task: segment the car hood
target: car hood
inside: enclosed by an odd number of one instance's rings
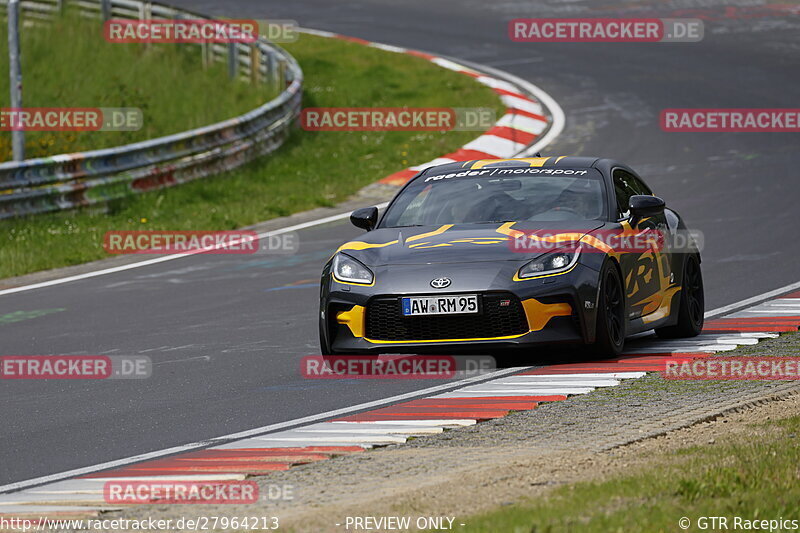
[[[339,249],[369,266],[405,264],[462,263],[493,261],[521,261],[540,253],[521,253],[513,249],[509,239],[519,232],[542,231],[549,233],[570,233],[583,235],[604,226],[603,221],[542,222],[523,221],[514,223],[470,224],[376,229],[367,233],[360,238],[342,245]]]

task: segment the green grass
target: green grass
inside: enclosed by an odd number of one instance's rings
[[[653,465],[646,470],[615,477],[602,482],[585,482],[558,488],[543,498],[501,508],[493,512],[468,519],[464,532],[597,532],[660,531],[669,532],[682,531],[677,522],[684,516],[691,520],[689,531],[701,531],[697,522],[700,517],[717,516],[728,517],[728,526],[732,530],[735,515],[744,519],[800,519],[797,512],[800,495],[800,448],[797,437],[800,433],[800,417],[794,417],[775,423],[758,424],[756,436],[735,436],[714,445],[700,445],[653,457]]]
[[[215,62],[207,71],[202,68],[200,47],[195,45],[165,45],[115,44],[105,41],[102,34],[103,26],[99,21],[82,19],[70,14],[47,27],[21,27],[21,39],[24,107],[136,107],[142,109],[145,127],[135,132],[26,132],[26,157],[30,158],[116,146],[180,132],[221,121],[245,113],[270,99],[276,90],[227,79],[227,65]],[[9,107],[9,72],[7,48],[7,26],[4,22],[0,26],[0,106]],[[0,161],[11,160],[11,132],[1,132],[0,137]]]
[[[319,206],[332,206],[364,186],[410,165],[424,162],[456,149],[477,136],[479,132],[314,132],[296,131],[278,152],[227,174],[166,190],[154,192],[110,204],[108,213],[61,213],[0,222],[0,278],[98,259],[108,256],[102,248],[103,235],[110,230],[228,230]],[[286,47],[299,61],[306,75],[305,107],[385,107],[400,106],[423,107],[494,107],[500,113],[503,109],[495,94],[469,77],[440,68],[420,58],[378,50],[353,43],[302,35],[300,40]]]

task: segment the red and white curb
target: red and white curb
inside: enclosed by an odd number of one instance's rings
[[[285,430],[253,436],[216,446],[130,464],[114,469],[47,484],[0,496],[0,516],[37,517],[46,513],[48,517],[69,516],[91,517],[121,507],[104,502],[104,484],[110,481],[188,481],[209,483],[242,480],[252,476],[268,476],[270,472],[287,470],[295,466],[326,460],[336,456],[363,452],[370,448],[405,443],[408,438],[441,433],[446,430],[506,416],[509,412],[535,409],[541,403],[567,400],[572,396],[587,394],[598,388],[618,386],[623,380],[640,378],[648,372],[660,371],[671,358],[701,358],[797,330],[800,326],[800,292],[793,292],[706,322],[703,333],[697,338],[665,341],[650,336],[632,339],[624,356],[602,361],[550,365],[542,367],[510,369],[507,375],[487,381],[468,384],[454,390]]]
[[[378,182],[393,185],[403,185],[421,170],[436,165],[455,162],[482,159],[503,159],[527,155],[549,142],[563,130],[564,115],[557,103],[539,88],[527,82],[498,71],[496,75],[490,75],[455,61],[427,53],[365,40],[329,32],[307,29],[302,29],[305,33],[352,42],[394,53],[401,53],[423,58],[439,66],[474,78],[478,82],[489,87],[498,94],[506,109],[504,115],[487,131],[458,150],[425,163],[407,168],[382,179]],[[547,138],[542,137],[544,132],[548,132]]]

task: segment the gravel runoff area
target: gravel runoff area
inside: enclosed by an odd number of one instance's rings
[[[542,404],[535,410],[513,413],[498,419],[411,440],[406,444],[379,448],[256,478],[263,495],[278,487],[291,486],[293,499],[242,506],[157,505],[133,507],[122,512],[106,513],[104,517],[152,518],[279,516],[281,531],[345,531],[345,517],[388,516],[441,517],[455,518],[452,529],[469,522],[470,515],[539,495],[551,487],[577,481],[599,479],[636,466],[646,468],[648,453],[706,443],[711,446],[715,440],[754,421],[800,414],[800,382],[785,381],[668,381],[656,373],[564,401]],[[800,356],[800,335],[791,333],[723,354],[727,356]]]

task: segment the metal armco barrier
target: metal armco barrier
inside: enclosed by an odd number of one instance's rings
[[[198,53],[198,66],[204,61],[228,61],[230,47],[235,47],[237,74],[244,79],[282,86],[279,96],[258,108],[236,118],[182,133],[114,148],[14,162],[0,163],[0,219],[9,218],[99,204],[134,194],[172,186],[233,169],[276,149],[282,144],[301,109],[303,74],[295,59],[280,47],[262,38],[254,44],[201,44],[202,53]],[[99,34],[104,11],[109,9],[111,18],[144,19],[208,18],[193,13],[152,2],[137,0],[22,0],[23,20],[48,20],[65,9],[77,9],[81,15],[98,19]],[[0,0],[0,10],[5,10],[8,0]]]

